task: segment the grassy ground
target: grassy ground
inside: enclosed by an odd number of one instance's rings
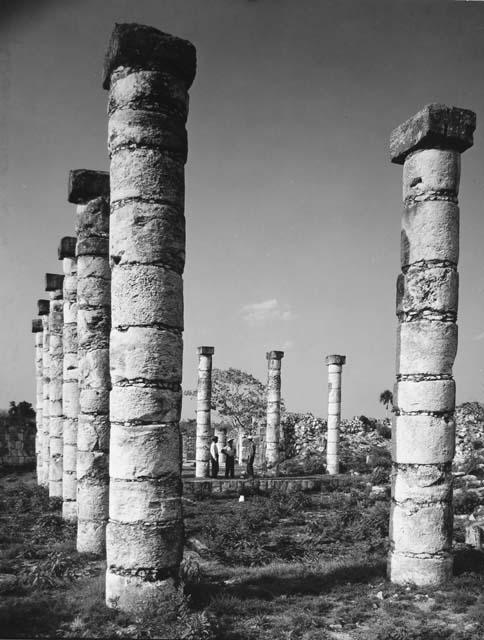
[[[129,616],[104,607],[104,565],[97,558],[75,553],[75,529],[61,520],[59,501],[51,500],[36,486],[31,473],[21,477],[9,476],[0,479],[0,572],[18,575],[18,587],[0,597],[0,637],[80,637],[173,638],[217,640],[286,639],[317,640],[481,640],[484,636],[484,554],[467,550],[462,543],[457,543],[455,578],[451,584],[434,590],[392,586],[385,578],[389,500],[387,496],[373,497],[363,488],[349,488],[309,498],[305,494],[248,496],[243,504],[235,497],[214,497],[198,502],[185,500],[187,550],[182,569],[183,583],[172,604],[173,614],[167,619],[165,606],[159,611],[139,611]]]

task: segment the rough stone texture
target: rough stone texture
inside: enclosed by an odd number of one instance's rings
[[[184,173],[187,151],[185,124],[188,105],[187,91],[195,75],[195,49],[190,43],[142,25],[124,24],[115,26],[106,57],[103,87],[110,90],[108,140],[110,156],[111,212],[110,254],[112,271],[111,396],[110,518],[107,530],[106,599],[108,606],[129,610],[170,599],[176,588],[182,551],[183,525],[181,513],[181,442],[180,433],[183,302],[182,276],[185,256]]]
[[[473,134],[476,124],[476,118],[475,113],[469,110],[434,103],[427,105],[421,110],[394,130],[390,138],[390,154],[392,163],[403,164],[407,156],[417,149],[430,148],[449,148],[459,152],[463,152],[473,145]]]
[[[339,433],[341,417],[341,383],[342,367],[346,361],[346,356],[335,354],[326,356],[326,364],[328,367],[328,411],[327,434],[327,474],[334,475],[339,473]]]
[[[441,105],[429,105],[393,132],[390,144],[392,161],[403,166],[403,197],[405,208],[402,218],[401,253],[402,272],[397,281],[397,316],[400,322],[397,335],[396,382],[394,394],[396,412],[392,434],[392,501],[388,573],[392,582],[437,585],[452,576],[452,483],[451,466],[455,448],[455,384],[452,378],[452,370],[457,351],[457,314],[458,296],[459,212],[457,201],[460,176],[460,153],[472,145],[472,136],[475,126],[475,115],[469,111]]]
[[[43,397],[42,416],[42,425],[40,428],[40,467],[39,484],[48,489],[49,475],[49,466],[50,462],[49,447],[50,421],[49,415],[50,407],[49,395],[50,381],[50,354],[49,345],[50,341],[49,320],[50,300],[38,300],[38,312],[41,317],[43,330],[42,367],[42,393]]]
[[[109,176],[107,172],[84,170],[76,170],[70,172],[68,200],[78,204],[76,229],[77,233],[77,319],[79,411],[77,431],[77,511],[78,515],[77,548],[78,552],[88,552],[103,556],[105,552],[105,531],[108,518],[109,466],[109,395],[110,385],[109,362],[110,302],[110,274],[108,252],[109,222]]]
[[[199,361],[198,370],[197,400],[196,417],[196,458],[195,477],[209,477],[210,471],[210,449],[212,433],[211,424],[211,385],[212,357],[214,353],[214,347],[202,346],[198,348]]]
[[[48,484],[50,497],[62,497],[63,491],[63,414],[62,401],[63,379],[63,284],[64,276],[56,274],[46,274],[46,289],[49,293],[50,300],[49,323],[49,356],[50,364],[49,401],[49,469]]]
[[[281,411],[281,365],[284,352],[280,351],[271,351],[265,354],[268,362],[267,397],[267,411],[265,441],[267,472],[277,475],[279,461],[279,445],[280,433]]]
[[[36,415],[36,428],[35,443],[36,465],[37,482],[41,485],[42,473],[41,440],[42,427],[43,401],[43,325],[41,319],[34,319],[32,322],[32,331],[35,336],[35,366],[36,388],[36,401],[35,405]]]
[[[63,504],[62,509],[63,517],[67,520],[75,521],[77,516],[77,436],[79,405],[78,364],[77,315],[77,260],[75,256],[76,246],[76,237],[62,238],[59,250],[59,259],[63,260],[64,281],[63,286],[63,316],[64,320],[63,335],[63,348],[64,352],[62,401],[64,418],[63,423]]]

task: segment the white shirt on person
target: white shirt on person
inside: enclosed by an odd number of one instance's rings
[[[210,454],[212,458],[217,459],[218,459],[218,450],[217,443],[213,442],[212,442],[210,446]]]

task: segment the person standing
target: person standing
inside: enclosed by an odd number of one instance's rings
[[[231,438],[227,440],[227,445],[224,447],[223,451],[226,457],[225,462],[225,478],[234,478],[234,466],[235,462],[236,450],[233,444],[235,440]]]
[[[247,475],[250,477],[254,477],[254,470],[253,466],[256,452],[256,446],[252,436],[250,434],[248,437],[248,446],[247,469]]]
[[[218,474],[219,466],[219,455],[217,443],[218,441],[218,436],[213,436],[211,440],[210,452],[211,472],[211,478],[217,478]]]

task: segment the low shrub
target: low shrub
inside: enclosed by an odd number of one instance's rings
[[[465,489],[461,492],[454,494],[453,501],[454,513],[458,515],[471,514],[474,510],[474,509],[480,505],[481,501],[479,494],[475,491]]]

